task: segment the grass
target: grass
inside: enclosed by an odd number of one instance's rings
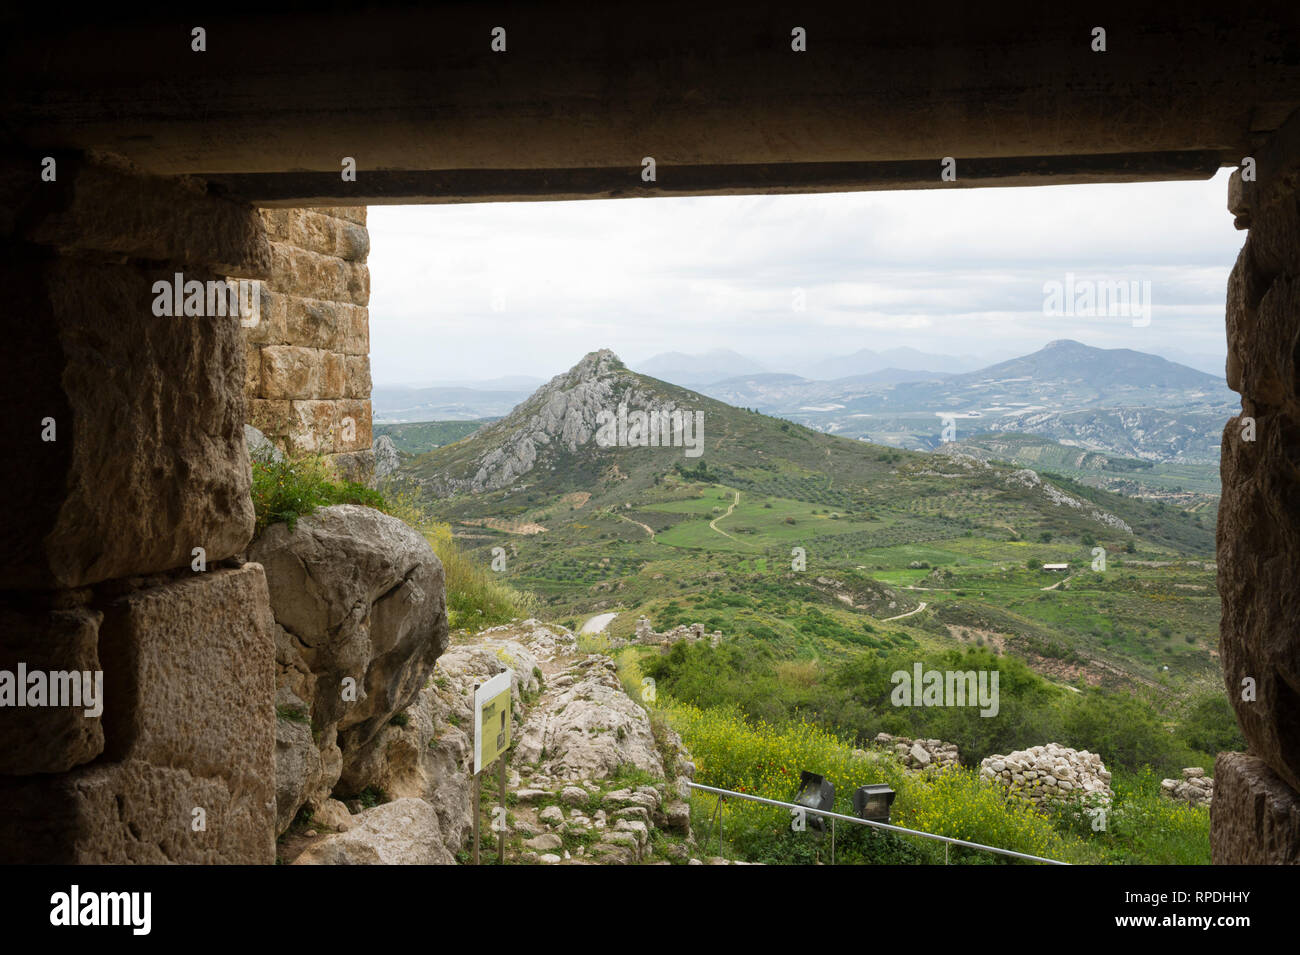
[[[283,522],[292,530],[298,518],[309,514],[319,507],[341,504],[357,504],[383,509],[383,496],[377,491],[355,482],[337,480],[328,463],[319,455],[273,462],[254,461],[252,465],[252,496],[256,518],[255,533],[259,534],[272,524]]]

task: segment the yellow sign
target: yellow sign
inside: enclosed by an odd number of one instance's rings
[[[509,747],[511,740],[511,692],[512,672],[507,669],[476,688],[474,698],[474,770],[476,774],[496,760]]]

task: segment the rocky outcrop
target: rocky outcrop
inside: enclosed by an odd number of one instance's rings
[[[504,418],[479,430],[473,438],[475,456],[454,474],[440,474],[422,479],[430,491],[442,497],[465,491],[476,493],[504,488],[562,451],[571,455],[585,447],[594,448],[600,412],[615,412],[620,403],[637,410],[670,413],[680,407],[672,400],[654,392],[649,380],[628,372],[615,354],[607,349],[590,353],[569,371],[552,379]]]
[[[1184,802],[1194,807],[1209,806],[1213,800],[1214,779],[1205,775],[1205,769],[1198,767],[1189,767],[1181,770],[1182,779],[1164,779],[1161,783],[1161,791],[1163,795],[1177,802]]]
[[[1008,475],[1005,480],[1009,486],[1036,490],[1047,500],[1055,506],[1078,510],[1092,520],[1108,528],[1131,534],[1133,529],[1122,519],[1088,502],[1067,494],[1049,483],[1043,481],[1037,472],[1030,469],[1019,469]]]
[[[599,655],[589,655],[550,682],[561,691],[553,706],[533,714],[524,726],[515,761],[534,764],[548,775],[600,779],[627,765],[662,778],[664,770],[645,710],[624,693],[613,660]]]
[[[283,828],[302,804],[319,805],[346,773],[351,785],[365,788],[359,768],[370,759],[369,747],[390,719],[415,701],[448,642],[442,565],[425,539],[407,524],[369,508],[340,504],[300,518],[292,530],[285,523],[271,526],[249,551],[265,566],[276,630],[277,694],[277,794],[286,801],[277,807],[277,821]],[[309,730],[319,759],[307,752],[305,732]]]
[[[401,463],[400,455],[390,436],[385,434],[375,439],[373,447],[374,457],[374,476],[376,480],[384,479],[397,471]]]
[[[284,454],[259,430],[250,425],[244,424],[244,436],[250,462],[277,463],[284,461]]]
[[[1111,775],[1105,768],[1097,754],[1049,743],[1006,755],[990,756],[981,762],[980,775],[1003,785],[1012,793],[1040,805],[1053,801],[1063,801],[1082,798],[1092,805],[1108,804],[1113,795],[1110,786]]]
[[[874,737],[873,742],[876,746],[893,752],[906,768],[921,771],[937,771],[960,765],[960,754],[957,746],[937,739],[913,739],[881,732]],[[857,750],[855,754],[866,755],[865,751]]]
[[[512,671],[512,708],[517,739],[527,702],[540,691],[540,662],[551,659],[558,650],[572,647],[576,641],[566,629],[545,627],[531,620],[515,626],[493,628],[481,633],[475,642],[453,646],[440,657],[428,683],[399,719],[384,726],[363,759],[350,765],[341,782],[341,789],[356,791],[367,784],[393,797],[418,797],[429,803],[437,813],[443,845],[453,854],[463,848],[471,824],[470,805],[473,733],[473,687],[508,668]]]
[[[511,669],[515,743],[509,757],[508,787],[513,793],[507,833],[508,861],[539,863],[592,862],[631,864],[673,857],[686,862],[692,839],[688,784],[695,766],[677,734],[665,727],[653,733],[647,713],[624,694],[607,657],[575,656],[576,638],[567,629],[530,619],[488,629],[447,649],[415,702],[382,728],[359,761],[349,763],[338,789],[355,788],[361,781],[395,801],[364,811],[354,799],[352,816],[336,800],[323,800],[310,818],[307,847],[294,861],[301,864],[448,862],[467,848],[472,824],[472,698],[474,686],[507,668]],[[535,743],[523,745],[528,738],[550,739],[557,750],[542,760]],[[485,854],[495,848],[490,833],[483,842]]]
[[[366,810],[351,817],[350,826],[346,831],[328,836],[304,850],[294,861],[294,865],[346,865],[369,864],[394,865],[426,865],[453,864],[455,860],[444,846],[437,815],[431,805],[418,798],[402,798]]]

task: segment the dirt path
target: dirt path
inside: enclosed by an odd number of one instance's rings
[[[590,617],[582,625],[579,632],[581,634],[595,634],[603,632],[613,620],[618,616],[618,612],[609,612]]]
[[[723,514],[709,522],[709,527],[723,536],[734,541],[747,545],[747,542],[742,541],[717,527],[717,522],[730,516],[738,505],[740,496],[740,491],[734,491],[734,498],[732,503]]]
[[[655,532],[650,526],[620,514],[615,514],[621,519],[642,528],[647,534],[650,540],[655,540]]]
[[[1051,585],[1039,588],[1042,591],[1048,591],[1055,590],[1068,581],[1075,575],[1070,575]]]
[[[887,622],[906,618],[916,614],[926,609],[927,605],[926,601],[922,601],[917,608],[908,612],[888,618],[884,618],[881,622]]]

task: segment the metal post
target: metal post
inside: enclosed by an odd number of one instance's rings
[[[723,797],[720,797],[718,807],[719,850],[719,856],[724,856],[723,845]]]
[[[836,821],[833,817],[831,820],[831,865],[835,865]]]
[[[498,840],[498,863],[503,865],[505,861],[506,801],[506,782],[507,774],[505,753],[503,752],[498,758],[499,769],[498,774],[498,801],[501,811],[498,823],[499,827]]]
[[[476,866],[480,864],[480,838],[481,808],[480,804],[481,790],[481,774],[475,773],[473,779],[472,806],[473,839],[472,864]]]
[[[945,865],[949,865],[949,856],[950,844],[946,842],[944,843],[945,855]]]

